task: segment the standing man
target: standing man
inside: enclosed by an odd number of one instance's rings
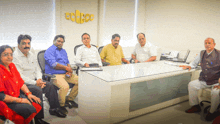
[[[75,63],[78,64],[79,64],[86,67],[90,67],[89,64],[99,64],[97,65],[102,66],[102,64],[100,56],[98,52],[98,49],[90,44],[90,35],[88,33],[84,33],[83,35],[82,33],[81,39],[82,37],[82,41],[84,45],[81,46],[77,49]]]
[[[37,91],[39,91],[41,94],[39,97],[43,100],[42,97],[42,92],[46,94],[45,95],[47,98],[49,102],[50,107],[49,112],[51,115],[55,115],[59,117],[66,117],[66,115],[61,112],[59,103],[58,98],[57,90],[56,90],[54,85],[52,83],[48,82],[47,83],[42,80],[42,74],[38,64],[37,59],[34,53],[30,51],[31,45],[31,36],[27,35],[19,35],[18,40],[18,47],[15,48],[15,52],[13,54],[14,57],[13,62],[16,66],[22,78],[25,82],[25,83],[28,87],[33,93]],[[42,110],[42,116],[43,114],[43,108]]]
[[[112,44],[109,44],[105,46],[102,50],[100,55],[102,60],[102,62],[107,62],[111,64],[109,65],[121,65],[122,63],[122,61],[128,63],[126,64],[130,64],[130,62],[124,58],[124,54],[123,53],[122,48],[119,44],[120,39],[120,35],[118,34],[114,34],[113,36],[112,34],[112,38],[111,40]]]
[[[131,56],[135,63],[142,62],[150,62],[156,60],[157,53],[156,48],[151,45],[147,42],[146,44],[146,40],[145,35],[144,33],[139,33],[138,35],[137,33],[138,42],[140,43],[137,43],[133,52]]]
[[[183,67],[183,69],[189,69],[197,67],[198,64],[201,63],[202,73],[201,71],[200,76],[198,80],[191,81],[188,85],[189,97],[189,102],[190,106],[193,106],[190,109],[186,110],[186,113],[191,113],[200,112],[201,110],[200,106],[199,105],[198,95],[198,90],[200,89],[209,87],[212,88],[211,93],[211,108],[205,118],[208,121],[210,121],[214,119],[215,117],[213,113],[214,113],[217,108],[219,104],[219,89],[217,88],[215,88],[219,86],[218,82],[220,75],[220,51],[215,49],[215,42],[213,38],[208,38],[204,41],[204,45],[206,50],[202,50],[192,63],[190,63],[190,66],[184,66],[182,65],[179,67]]]
[[[73,101],[77,95],[78,93],[78,76],[72,74],[72,69],[69,63],[68,57],[66,51],[62,48],[65,41],[65,37],[62,35],[56,35],[53,42],[54,43],[52,46],[47,49],[44,55],[45,61],[45,73],[48,74],[55,75],[56,77],[56,81],[54,81],[54,85],[61,89],[59,89],[58,97],[61,108],[63,112],[67,114],[68,112],[66,108],[64,107],[70,107],[68,108],[77,107],[78,109],[78,104]],[[69,83],[75,84],[73,88],[71,90],[68,96],[66,97],[67,94],[69,89],[69,85],[68,82]]]

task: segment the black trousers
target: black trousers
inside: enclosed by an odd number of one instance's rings
[[[31,93],[32,91],[32,94],[39,98],[40,98],[41,102],[41,104],[40,104],[42,108],[40,112],[34,117],[36,118],[40,118],[38,119],[44,118],[44,111],[43,107],[44,109],[43,104],[43,98],[42,93],[43,93],[41,88],[35,85],[30,84],[26,84],[28,88],[30,91]],[[20,92],[24,94],[22,91]]]
[[[42,102],[41,103],[42,108],[40,112],[34,117],[39,118],[44,118],[43,100],[42,92],[43,94],[44,92],[46,97],[47,97],[50,107],[50,109],[59,108],[60,106],[58,99],[58,96],[57,91],[55,87],[51,82],[47,82],[45,87],[42,89],[39,87],[35,85],[27,84],[26,84],[28,88],[32,94],[41,99]]]
[[[24,103],[6,103],[10,109],[11,109],[17,113],[18,114],[24,117],[25,119],[29,117],[32,113],[36,112],[36,110],[34,106]],[[20,94],[19,98],[24,98],[28,99],[24,94]]]

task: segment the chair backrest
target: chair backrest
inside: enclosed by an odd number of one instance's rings
[[[98,50],[99,54],[100,54],[104,46],[102,46],[98,48]]]
[[[43,50],[39,52],[37,56],[38,62],[41,69],[41,72],[44,73],[45,73],[45,60],[44,55],[46,50]]]
[[[74,53],[76,56],[77,49],[84,44],[81,44],[74,47]],[[91,44],[93,46],[97,48],[95,45]]]
[[[77,49],[84,44],[81,44],[74,47],[74,53],[76,56]]]

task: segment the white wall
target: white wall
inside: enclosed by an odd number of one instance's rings
[[[4,0],[0,0],[0,45],[4,45],[17,46],[17,39],[20,34],[29,34],[32,38],[32,43],[31,41],[32,46],[36,49],[47,49],[50,45],[55,34],[55,17],[54,0]]]
[[[220,1],[212,0],[207,1],[205,0],[150,0],[146,0],[145,9],[146,7],[146,16],[145,14],[146,20],[145,24],[146,32],[145,31],[147,40],[155,42],[154,44],[168,49],[183,50],[185,49],[198,50],[204,49],[204,41],[207,37],[211,37],[215,39],[216,43],[217,43],[216,48],[220,49],[220,39],[219,35],[220,29],[220,10],[219,5],[220,7]]]
[[[146,34],[146,39],[155,45],[167,50],[178,50],[178,51],[190,49],[192,51],[199,51],[204,49],[204,40],[208,37],[214,38],[216,42],[216,48],[220,49],[220,39],[219,35],[220,29],[220,22],[219,24],[220,16],[220,1],[212,0],[207,1],[205,0],[137,0],[137,19],[135,23],[135,0],[64,0],[56,0],[56,16],[57,34],[62,34],[66,36],[66,42],[64,47],[67,51],[71,61],[75,60],[74,59],[73,49],[75,45],[81,44],[81,36],[85,31],[91,35],[91,43],[99,46],[111,43],[111,35],[118,32],[122,37],[121,44],[131,39],[132,44],[137,44],[136,33],[142,32]],[[92,22],[88,22],[83,24],[78,24],[69,20],[65,20],[65,12],[73,12],[77,9],[84,13],[94,14],[95,18]],[[127,51],[132,52],[132,48],[130,46],[128,50],[124,50]],[[125,53],[127,58],[131,53]],[[136,24],[136,28],[132,27],[133,24]],[[133,32],[128,31],[129,27]]]
[[[57,33],[55,34],[63,34],[65,37],[64,49],[66,49],[67,52],[69,57],[70,62],[73,63],[74,61],[74,46],[79,45],[77,44],[82,44],[81,37],[82,34],[85,33],[85,32],[90,34],[92,44],[97,45],[97,38],[98,18],[98,0],[56,0],[56,17]],[[71,12],[75,13],[75,10],[79,10],[81,12],[85,14],[94,14],[94,20],[92,21],[86,22],[82,24],[79,24],[70,20],[66,20],[65,15],[66,12],[72,13]]]

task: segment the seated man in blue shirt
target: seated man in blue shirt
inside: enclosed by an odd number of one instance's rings
[[[45,73],[48,74],[55,75],[56,77],[56,81],[54,81],[54,85],[61,89],[59,89],[58,97],[61,108],[63,112],[67,114],[68,112],[65,107],[69,107],[70,108],[74,107],[78,107],[78,104],[73,101],[77,95],[78,93],[78,76],[72,74],[72,70],[69,63],[68,57],[66,51],[62,48],[63,44],[65,41],[65,37],[62,35],[58,35],[54,37],[53,45],[47,49],[44,55],[45,61]],[[66,97],[67,94],[69,89],[69,84],[67,83],[70,83],[75,84],[68,96]]]

